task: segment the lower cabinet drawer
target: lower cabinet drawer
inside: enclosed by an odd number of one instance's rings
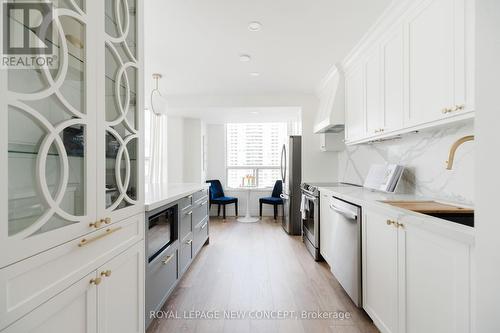
[[[192,257],[193,235],[192,231],[180,242],[179,247],[179,276],[183,274],[189,266],[189,265],[191,263]]]
[[[193,207],[192,216],[192,225],[195,226],[202,222],[208,215],[208,208],[209,204],[208,202],[208,198],[207,196],[204,200],[200,200],[198,204]]]
[[[197,254],[204,244],[209,234],[209,218],[208,215],[205,219],[194,228],[193,247],[193,257]]]
[[[110,259],[144,238],[145,214],[140,214],[112,224],[108,227],[100,229],[81,237],[4,268],[0,270],[0,330],[73,284]]]
[[[207,189],[203,189],[193,193],[192,197],[193,199],[193,203],[197,202],[201,199],[206,196],[208,196],[208,191]]]
[[[192,221],[193,213],[190,209],[189,211],[181,211],[179,214],[179,237],[180,239],[184,239],[192,230]]]
[[[188,210],[189,208],[193,203],[193,196],[192,195],[183,198],[179,200],[178,199],[179,211]]]
[[[146,321],[146,328],[152,320],[149,312],[159,310],[172,290],[178,278],[178,255],[177,246],[171,246],[162,253],[149,264],[147,269],[146,288],[146,311],[145,315]]]

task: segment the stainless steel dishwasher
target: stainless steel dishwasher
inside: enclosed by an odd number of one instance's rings
[[[332,235],[330,267],[333,274],[353,301],[358,307],[362,306],[361,256],[361,207],[334,197],[332,197],[329,203],[332,214]]]

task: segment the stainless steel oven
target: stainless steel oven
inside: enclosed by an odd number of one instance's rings
[[[340,183],[302,183],[301,186],[302,198],[301,203],[302,225],[302,231],[303,241],[307,248],[317,262],[323,259],[320,254],[320,192],[319,187],[358,186],[358,185],[346,183]]]
[[[320,214],[319,205],[319,193],[318,188],[310,184],[302,184],[301,187],[302,194],[301,211],[303,232],[302,230],[303,240],[305,245],[316,261],[321,260],[321,256],[319,250],[319,212]]]

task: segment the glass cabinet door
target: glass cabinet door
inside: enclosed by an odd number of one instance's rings
[[[104,36],[103,73],[104,84],[103,89],[104,94],[103,103],[104,112],[100,123],[104,133],[98,138],[104,142],[103,149],[100,153],[102,160],[102,173],[98,191],[100,192],[99,211],[107,217],[111,217],[115,220],[124,218],[142,210],[142,166],[139,160],[141,150],[141,142],[140,129],[142,125],[142,112],[139,99],[140,93],[139,77],[140,73],[138,46],[137,1],[131,0],[104,0],[105,14],[103,18],[105,32]]]
[[[45,44],[51,46],[54,62],[51,66],[15,67],[1,68],[0,135],[0,179],[2,184],[0,210],[2,217],[0,236],[1,266],[44,250],[90,231],[89,225],[95,218],[96,203],[94,198],[96,179],[94,174],[96,149],[95,142],[96,125],[94,107],[88,93],[89,73],[87,62],[87,29],[85,0],[52,1],[50,28],[44,39]],[[26,28],[22,15],[17,15],[13,12],[7,23],[12,31],[22,36]]]

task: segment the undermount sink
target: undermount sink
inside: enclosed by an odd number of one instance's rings
[[[381,202],[394,206],[412,211],[446,220],[452,222],[472,227],[474,227],[474,209],[442,203],[435,201],[399,201],[389,200],[387,201],[381,201]]]

